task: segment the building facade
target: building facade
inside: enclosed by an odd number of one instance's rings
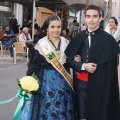
[[[10,2],[0,2],[0,25],[3,25],[4,26],[9,24],[10,18],[12,14],[13,9],[12,11],[13,4]]]
[[[0,25],[3,25],[5,28],[5,25],[9,25],[10,20],[12,15],[15,15],[18,21],[18,24],[22,26],[23,24],[23,6],[17,3],[7,2],[0,2]]]
[[[74,19],[75,19],[81,24],[85,23],[84,22],[84,8],[88,5],[86,4],[92,3],[96,4],[103,8],[104,4],[104,0],[76,0],[72,1],[68,0],[49,0],[50,2],[46,2],[41,0],[40,1],[38,0],[36,3],[36,17],[38,22],[41,27],[44,20],[40,21],[39,16],[43,18],[45,18],[39,15],[43,15],[39,12],[41,11],[38,12],[38,8],[41,7],[45,7],[50,10],[55,14],[59,15],[62,21],[64,27],[66,28],[68,25],[68,23],[71,24],[73,20]],[[0,24],[2,24],[4,26],[8,24],[10,19],[13,14],[16,16],[19,25],[22,26],[27,24],[28,19],[32,19],[33,9],[32,8],[32,4],[27,5],[25,2],[21,2],[24,0],[16,0],[19,2],[17,3],[7,2],[6,1],[8,0],[3,0],[4,2],[0,2]],[[10,0],[8,1],[13,1],[11,0]],[[48,4],[50,3],[51,2],[51,4]],[[19,3],[20,3],[21,4],[17,4]]]
[[[118,21],[120,27],[120,0],[105,0],[105,5],[104,12],[105,24],[105,28],[107,26],[109,17],[113,16],[116,17],[116,18]],[[108,16],[107,17],[107,15],[108,15]]]

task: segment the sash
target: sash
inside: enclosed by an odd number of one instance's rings
[[[45,38],[40,40],[39,40],[37,44],[39,45],[37,46],[40,51],[41,53],[42,51],[42,54],[46,59],[49,63],[51,63],[56,70],[60,73],[62,74],[62,75],[68,83],[74,92],[73,86],[73,82],[72,78],[67,72],[63,66],[59,61],[57,58],[57,55],[54,49],[53,48],[53,47],[50,42],[46,39]]]

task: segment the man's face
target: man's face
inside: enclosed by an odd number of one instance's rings
[[[100,17],[97,10],[94,10],[90,9],[92,10],[87,10],[86,12],[85,21],[87,26],[90,31],[92,31],[96,30],[99,25],[100,21],[101,23],[102,17]]]
[[[6,31],[9,31],[10,29],[10,27],[8,26],[6,26]]]

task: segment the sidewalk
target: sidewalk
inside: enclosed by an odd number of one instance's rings
[[[0,64],[9,64],[7,63],[11,64],[15,64],[13,62],[13,58],[8,55],[3,55],[5,56],[0,56]],[[26,64],[27,63],[27,59],[25,58],[23,63],[23,56],[17,56],[16,59],[17,57],[16,62],[16,64],[25,63]]]

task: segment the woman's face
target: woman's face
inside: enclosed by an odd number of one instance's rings
[[[110,29],[112,29],[116,28],[116,25],[114,19],[109,19],[109,23]]]
[[[54,21],[50,21],[49,24],[48,29],[47,29],[49,37],[58,38],[59,38],[59,37],[61,33],[61,21],[55,20]]]

